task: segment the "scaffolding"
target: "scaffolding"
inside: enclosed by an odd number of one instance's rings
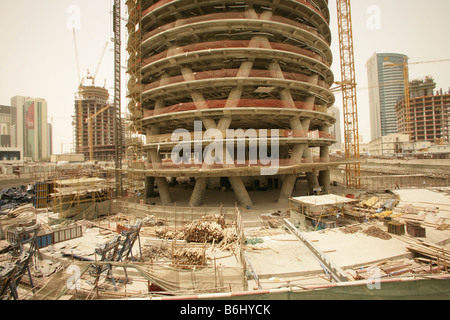
[[[80,168],[79,169],[61,170],[55,170],[54,180],[50,182],[50,191],[49,196],[52,210],[58,213],[58,218],[61,220],[69,219],[76,220],[97,218],[111,213],[111,201],[113,197],[113,183],[110,171],[97,168],[87,171]]]
[[[128,38],[127,51],[129,56],[128,61],[128,72],[129,77],[127,89],[128,107],[128,116],[126,120],[126,144],[127,184],[128,196],[136,201],[138,200],[144,189],[144,185],[145,175],[141,172],[144,167],[143,140],[142,134],[143,134],[142,124],[143,114],[141,98],[142,90],[141,82],[142,78],[141,71],[141,51],[140,47],[141,39],[141,34],[140,23],[142,16],[140,0],[129,0],[126,2],[128,13],[128,21],[126,26],[128,34]]]

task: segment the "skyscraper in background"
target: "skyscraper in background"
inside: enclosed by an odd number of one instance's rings
[[[11,118],[11,125],[14,137],[13,139],[15,146],[23,151],[23,160],[40,161],[47,160],[50,158],[49,133],[49,128],[47,118],[47,103],[45,99],[16,96],[11,99],[11,106],[16,112]]]
[[[332,150],[340,150],[342,147],[341,120],[342,122],[341,116],[341,110],[334,106],[328,109],[328,113],[332,115],[336,120],[335,124],[332,125],[329,130],[331,134],[335,137],[336,143],[329,148]]]
[[[395,108],[396,104],[405,96],[405,84],[404,64],[407,63],[407,56],[402,54],[388,53],[375,53],[367,62],[366,66],[368,75],[370,120],[371,128],[371,141],[383,136],[398,132]]]

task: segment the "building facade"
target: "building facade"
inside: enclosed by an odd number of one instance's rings
[[[12,145],[22,151],[23,160],[30,161],[48,161],[50,158],[51,147],[50,146],[50,138],[47,116],[47,103],[45,99],[20,96],[16,96],[11,99],[12,114],[11,112],[11,123],[13,139]]]
[[[416,80],[410,83],[410,90],[411,94],[410,105],[410,117],[411,137],[412,141],[428,141],[433,144],[439,144],[441,145],[450,143],[450,134],[449,130],[450,124],[450,92],[445,93],[441,90],[435,94],[436,83],[428,76],[425,80]],[[407,133],[407,118],[405,104],[405,100],[401,100],[395,107],[396,111],[399,133]]]
[[[397,119],[395,109],[396,104],[405,97],[405,64],[407,64],[407,56],[401,54],[389,53],[375,53],[366,63],[369,91],[369,102],[371,133],[371,140],[374,140],[382,136],[397,133]]]
[[[241,2],[219,0],[194,2],[190,0],[156,1],[128,0],[128,71],[130,78],[128,84],[129,112],[141,125],[147,141],[145,148],[149,161],[146,172],[147,177],[155,180],[162,202],[169,205],[172,201],[167,178],[187,177],[196,182],[188,204],[195,207],[203,204],[210,179],[220,179],[224,189],[228,186],[233,190],[239,204],[245,207],[254,205],[247,189],[258,186],[262,176],[281,181],[278,202],[288,202],[299,176],[306,176],[311,190],[320,187],[328,191],[330,172],[329,147],[336,142],[328,130],[336,119],[327,112],[336,99],[330,89],[333,83],[330,20],[328,1],[320,0],[312,2],[293,0],[256,0]],[[212,148],[210,132],[217,134],[215,142],[220,145],[229,140],[235,143],[231,146]],[[172,134],[182,132],[184,145],[178,149],[179,141],[171,140]],[[266,143],[267,148],[255,154],[252,147]],[[161,154],[172,153],[171,161],[162,161]],[[312,153],[313,148],[320,148],[320,155],[314,160]],[[231,131],[236,135],[224,138],[220,134]],[[242,158],[236,158],[240,150]]]
[[[409,136],[405,134],[390,134],[373,140],[369,143],[368,150],[369,155],[372,156],[390,157],[403,155],[405,148],[410,148],[410,143]]]
[[[89,161],[92,147],[93,156],[93,160],[108,161],[113,161],[115,153],[114,128],[114,109],[112,105],[109,101],[109,94],[107,88],[92,86],[81,86],[78,95],[75,100],[75,113],[74,118],[76,154],[84,154],[85,158]]]
[[[16,161],[21,160],[21,156],[22,152],[20,149],[15,147],[15,139],[14,132],[15,126],[12,125],[12,119],[15,118],[15,108],[8,106],[4,106],[0,105],[0,161]]]

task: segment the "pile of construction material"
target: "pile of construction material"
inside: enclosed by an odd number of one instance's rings
[[[363,233],[369,236],[376,237],[385,240],[389,240],[393,237],[390,234],[384,231],[380,228],[375,226],[370,226],[370,227],[363,231]]]
[[[153,244],[150,244],[145,246],[142,251],[142,259],[145,261],[157,261],[160,259],[165,258],[169,258],[170,256],[169,247],[167,243],[155,244],[157,243]]]
[[[193,269],[198,266],[205,266],[206,262],[205,250],[200,248],[181,248],[174,251],[172,258],[172,263],[175,268],[188,269]]]
[[[352,234],[356,233],[360,231],[362,231],[362,227],[361,227],[357,225],[355,226],[349,226],[342,228],[341,229],[342,232],[346,234]]]
[[[237,243],[239,239],[236,227],[234,226],[227,227],[223,215],[208,215],[202,217],[198,220],[187,223],[181,230],[174,229],[167,226],[155,227],[155,233],[158,238],[169,240],[183,240],[196,243],[215,243],[220,250],[225,250],[231,247],[232,245]]]
[[[222,240],[224,236],[223,229],[221,225],[214,221],[202,220],[198,220],[200,221],[195,221],[188,224],[184,227],[184,232],[185,240],[191,242],[201,242],[199,243],[208,242],[214,242],[212,241],[218,242]]]
[[[411,242],[407,249],[412,252],[421,256],[427,257],[427,259],[419,259],[420,261],[425,262],[431,265],[433,264],[438,266],[438,269],[448,271],[450,270],[450,252],[448,249],[432,244],[433,243],[419,242],[415,243]]]
[[[34,187],[30,185],[29,187],[24,186],[11,188],[7,189],[0,190],[0,215],[5,215],[23,205],[33,203],[35,198]]]
[[[361,267],[357,267],[346,271],[356,280],[370,280],[374,281],[376,279],[389,277],[404,276],[418,275],[423,274],[436,273],[437,269],[416,261],[407,259],[400,260],[387,260],[374,264]]]

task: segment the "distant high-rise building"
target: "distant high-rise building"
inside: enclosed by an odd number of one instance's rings
[[[11,125],[13,129],[14,141],[14,146],[22,150],[24,160],[39,161],[49,160],[51,147],[49,145],[49,130],[47,118],[47,103],[45,99],[20,96],[16,96],[11,99],[12,114],[11,119]]]
[[[8,147],[12,147],[11,125],[11,107],[9,106],[4,106],[0,105],[0,147],[6,148]]]
[[[103,161],[113,161],[115,154],[114,127],[114,107],[108,102],[109,96],[107,88],[93,86],[82,86],[75,101],[75,116],[74,116],[76,152],[80,154],[84,154],[86,159],[90,159],[91,143],[93,150],[93,159]]]
[[[428,141],[433,144],[448,144],[450,141],[450,93],[443,93],[441,89],[435,94],[434,90],[437,85],[431,77],[428,77],[423,80],[415,80],[410,83],[410,110],[409,114],[411,131],[411,140],[416,142],[423,141]],[[396,111],[399,130],[399,133],[407,133],[407,117],[405,107],[405,101],[403,98],[396,106]]]
[[[375,53],[367,62],[366,66],[368,75],[369,97],[370,120],[371,128],[371,141],[383,136],[398,132],[397,125],[397,119],[395,109],[396,104],[405,97],[405,82],[404,65],[407,64],[407,56],[402,54],[388,53]]]
[[[21,150],[15,147],[15,138],[13,134],[14,128],[11,122],[14,117],[15,119],[15,108],[7,106],[0,105],[0,161],[21,160]]]

